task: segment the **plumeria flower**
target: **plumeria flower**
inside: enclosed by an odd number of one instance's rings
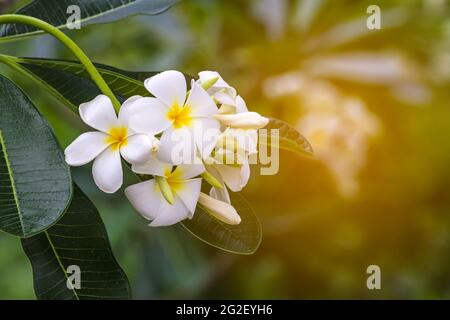
[[[165,71],[145,80],[145,87],[154,97],[147,97],[139,100],[133,105],[137,115],[131,119],[131,125],[134,130],[152,135],[162,132],[161,143],[158,156],[163,162],[179,164],[187,158],[185,156],[182,160],[174,154],[176,150],[188,150],[190,154],[186,155],[191,159],[196,156],[197,151],[201,154],[209,154],[214,147],[214,143],[220,132],[220,124],[213,116],[218,113],[218,108],[210,96],[198,83],[193,82],[191,90],[187,93],[186,80],[183,74],[177,71]]]
[[[174,171],[172,165],[153,162],[153,165],[139,166],[135,168],[140,173],[153,175],[155,179],[148,180],[125,188],[125,194],[136,210],[149,220],[151,220],[150,226],[166,226],[175,224],[185,219],[192,219],[200,195],[201,183],[201,178],[193,178],[199,175],[204,171],[203,165],[183,165],[177,166]],[[167,182],[174,197],[172,205],[167,201],[157,180],[159,177],[163,177]]]
[[[157,149],[158,145],[157,139],[152,136],[137,133],[129,127],[129,120],[132,113],[130,106],[141,97],[137,96],[132,97],[124,102],[117,117],[111,101],[106,95],[100,95],[91,101],[80,105],[79,112],[81,119],[89,126],[97,131],[91,131],[82,134],[65,149],[65,158],[67,163],[72,166],[80,166],[88,163],[94,160],[92,170],[93,177],[96,184],[101,190],[107,193],[114,193],[122,186],[123,180],[123,176],[121,160],[121,156],[130,163],[139,163],[144,162],[149,158],[151,151]]]

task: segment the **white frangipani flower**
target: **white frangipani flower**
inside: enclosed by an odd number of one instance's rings
[[[123,177],[121,160],[121,156],[130,163],[138,163],[146,161],[149,158],[151,151],[157,149],[157,139],[152,136],[137,133],[129,128],[129,120],[133,113],[131,105],[142,97],[136,96],[132,97],[123,103],[118,116],[116,114],[113,106],[109,98],[104,95],[100,95],[91,101],[80,105],[79,112],[82,120],[92,128],[99,131],[84,132],[65,149],[65,158],[67,163],[72,166],[80,166],[88,163],[94,160],[92,171],[94,180],[97,186],[103,191],[107,193],[114,193],[120,188],[123,182]]]
[[[146,80],[144,84],[147,89],[156,98],[148,97],[140,99],[133,105],[137,115],[130,120],[131,127],[137,131],[154,135],[163,131],[158,156],[163,162],[181,164],[180,159],[175,158],[174,151],[175,147],[180,148],[180,137],[184,137],[181,142],[188,145],[183,146],[192,153],[188,155],[192,160],[198,150],[201,154],[209,154],[214,146],[214,142],[220,132],[220,124],[213,116],[218,113],[218,108],[205,90],[197,83],[193,81],[191,91],[187,93],[186,80],[183,74],[177,71],[165,71]]]
[[[152,220],[149,226],[166,226],[178,223],[183,220],[192,218],[199,198],[201,186],[201,178],[193,178],[205,171],[203,165],[178,165],[174,171],[172,165],[157,163],[153,166],[140,166],[140,173],[154,175],[156,178],[149,180],[130,186],[125,189],[125,194],[136,210],[149,220]],[[157,181],[156,182],[157,177],[162,177],[166,179],[174,198],[173,204],[169,203],[164,196]]]

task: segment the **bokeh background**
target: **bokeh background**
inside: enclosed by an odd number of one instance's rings
[[[164,14],[157,16],[137,16],[112,24],[88,26],[68,33],[95,61],[130,70],[153,71],[176,69],[193,74],[203,70],[217,70],[238,90],[251,108],[265,115],[278,117],[297,127],[314,144],[315,158],[307,158],[282,151],[280,170],[277,176],[261,176],[255,166],[250,183],[243,193],[252,204],[262,223],[264,236],[260,249],[253,256],[239,256],[221,252],[195,239],[181,227],[153,229],[134,211],[120,192],[113,196],[103,194],[94,187],[89,167],[73,169],[75,179],[92,198],[104,219],[116,256],[130,278],[135,298],[144,299],[188,298],[369,299],[450,299],[450,87],[450,2],[443,0],[411,0],[371,1],[338,0],[185,0]],[[0,233],[0,299],[34,299],[31,267],[16,238]],[[77,118],[37,85],[1,66],[0,71],[9,75],[24,88],[50,121],[64,148],[86,128]],[[20,56],[71,58],[64,48],[49,36],[1,45],[1,52]],[[381,267],[382,290],[368,290],[366,268],[373,263]],[[367,7],[375,3],[381,7],[381,31],[366,28]],[[12,12],[26,1],[12,1],[4,12]]]

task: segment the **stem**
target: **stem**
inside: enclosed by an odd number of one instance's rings
[[[77,46],[73,40],[72,40],[60,30],[44,21],[33,17],[23,15],[11,14],[7,14],[5,15],[0,15],[0,24],[17,23],[21,23],[33,26],[50,34],[63,43],[66,48],[70,50],[75,57],[82,63],[91,77],[91,78],[96,84],[104,95],[108,96],[111,100],[116,110],[119,111],[120,107],[120,103],[111,90],[101,75],[85,53]]]

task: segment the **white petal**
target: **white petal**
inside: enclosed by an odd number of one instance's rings
[[[119,111],[118,119],[120,124],[124,126],[129,127],[129,121],[130,117],[133,113],[132,107],[133,103],[140,99],[142,99],[142,96],[136,95],[134,95],[126,100],[122,105]]]
[[[246,186],[249,180],[251,172],[250,167],[251,166],[247,163],[246,163],[241,166],[241,170],[240,174],[241,178],[240,185],[243,189]]]
[[[149,136],[145,134],[135,134],[128,137],[127,140],[127,144],[126,144],[120,148],[120,152],[123,158],[131,164],[136,163],[143,163],[149,160],[151,156],[152,152],[153,144],[154,137]]]
[[[235,97],[236,95],[236,90],[232,87],[226,82],[223,79],[218,72],[212,71],[203,71],[198,73],[200,82],[202,83],[207,82],[207,81],[217,77],[219,78],[210,90],[208,90],[209,93],[214,94],[219,91],[223,91],[225,92],[230,96]]]
[[[208,209],[208,212],[216,218],[228,224],[232,225],[236,225],[240,223],[241,219],[234,207],[227,203],[213,198],[203,193],[200,193],[199,202],[202,206]]]
[[[213,115],[218,113],[218,109],[216,105],[207,92],[196,83],[194,82],[192,86],[191,92],[185,105],[191,109],[191,113],[193,117],[205,117]]]
[[[80,166],[88,163],[96,157],[109,146],[106,141],[108,137],[107,135],[101,132],[87,132],[82,134],[69,145],[65,150],[65,159],[67,163],[71,166]]]
[[[185,128],[179,129],[175,129],[171,127],[163,132],[162,136],[160,140],[160,146],[158,152],[158,157],[161,161],[178,165],[179,164],[191,164],[195,163],[196,156],[196,152],[193,131]]]
[[[145,80],[144,84],[147,90],[153,95],[160,100],[165,104],[170,107],[174,104],[178,104],[180,106],[184,105],[186,97],[186,93],[187,89],[186,82],[184,75],[178,71],[170,70],[158,74],[146,80]]]
[[[193,178],[200,175],[201,174],[205,171],[205,168],[203,164],[190,164],[188,165],[180,165],[174,170],[173,175],[177,178],[175,179],[185,180]]]
[[[246,164],[241,166],[219,165],[215,165],[215,168],[219,171],[222,178],[226,185],[234,192],[238,192],[242,190],[248,182],[249,174],[249,167],[246,167]]]
[[[109,147],[99,155],[95,160],[93,164],[92,171],[94,180],[99,189],[106,193],[113,193],[117,191],[122,186],[123,180],[123,176],[120,153],[119,150],[115,150],[111,147]]]
[[[257,149],[258,133],[256,129],[246,129],[248,130],[241,129],[227,128],[220,136],[217,142],[216,147],[229,149],[230,150],[237,150],[244,151],[250,154],[257,153]]]
[[[191,180],[187,180],[183,182],[183,187],[179,190],[176,191],[176,197],[177,195],[188,209],[190,213],[189,217],[193,217],[200,193],[201,187],[201,179],[193,179]]]
[[[235,108],[236,108],[236,102],[235,98],[229,95],[228,93],[224,92],[217,92],[214,96],[215,99],[221,104],[232,106]]]
[[[166,200],[159,209],[158,216],[150,224],[151,227],[167,226],[175,224],[185,219],[190,217],[191,215],[188,208],[184,204],[179,197],[175,196],[175,201],[173,205],[170,205]]]
[[[203,83],[208,81],[214,78],[220,78],[216,81],[215,85],[218,87],[223,87],[224,82],[227,86],[228,86],[223,80],[218,72],[214,71],[210,71],[206,70],[207,71],[202,71],[198,73],[200,82]]]
[[[172,170],[172,166],[173,165],[162,162],[157,158],[156,153],[152,153],[150,157],[150,160],[144,163],[134,164],[132,166],[132,171],[139,174],[145,174],[157,176],[165,176],[165,172],[168,170],[170,171]]]
[[[249,129],[250,130],[245,130],[247,131],[248,141],[248,148],[246,151],[250,154],[256,154],[258,151],[258,132],[257,130]]]
[[[225,184],[220,177],[220,174],[213,168],[208,167],[209,172],[215,176],[218,180],[222,182],[222,188],[220,189],[213,187],[211,189],[209,193],[212,198],[231,204],[231,201],[229,193],[227,188]]]
[[[160,213],[160,209],[163,204],[167,202],[164,198],[160,191],[158,186],[154,179],[135,184],[130,186],[125,189],[125,194],[128,199],[136,210],[142,215],[149,220],[155,219]]]
[[[193,130],[195,142],[198,149],[202,158],[210,155],[216,144],[218,138],[220,134],[220,123],[216,119],[210,118],[199,118],[194,120]]]
[[[214,187],[211,188],[209,195],[213,198],[227,203],[231,204],[230,196],[229,195],[228,190],[225,185],[222,189],[218,189]]]
[[[169,127],[173,123],[167,118],[168,108],[156,98],[145,97],[134,101],[130,105],[129,126],[134,132],[141,133],[146,133],[150,135],[156,135]]]
[[[236,98],[236,105],[235,103],[236,109],[236,113],[239,113],[248,112],[248,109],[246,104],[242,97],[238,95]]]
[[[111,127],[118,125],[118,121],[113,105],[111,101],[107,96],[103,95],[99,95],[91,101],[80,105],[79,110],[80,116],[85,123],[91,127],[100,131],[107,133]]]
[[[236,113],[236,109],[235,106],[230,105],[226,104],[222,104],[220,108],[219,109],[218,113],[221,114],[232,114]]]
[[[233,150],[224,149],[222,148],[218,148],[220,149],[215,149],[214,158],[218,164],[223,164],[236,166],[242,164],[246,162],[248,157],[243,150],[238,150],[238,152],[234,152]]]

